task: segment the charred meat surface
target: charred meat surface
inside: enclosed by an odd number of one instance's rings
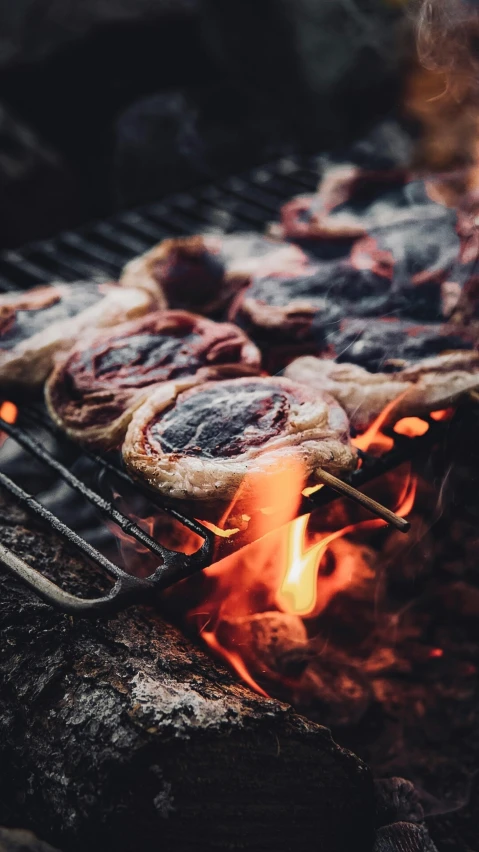
[[[212,379],[260,372],[260,353],[239,328],[231,324],[219,323],[182,311],[161,311],[120,326],[113,331],[104,332],[74,347],[52,373],[46,388],[46,404],[53,419],[74,439],[106,449],[115,447],[121,442],[133,412],[150,394],[154,386],[173,379],[185,388]]]
[[[134,475],[144,478],[166,498],[190,501],[197,513],[205,511],[207,506],[221,508],[235,497],[240,487],[243,503],[247,505],[257,481],[248,482],[248,473],[272,478],[279,466],[297,461],[301,464],[305,481],[322,467],[332,472],[346,473],[355,467],[356,458],[349,441],[348,422],[343,410],[333,398],[285,378],[237,378],[203,385],[184,391],[174,382],[164,385],[134,413],[123,448],[126,465]]]
[[[368,235],[377,228],[392,228],[413,222],[417,224],[427,222],[430,230],[443,221],[456,222],[456,213],[445,205],[440,193],[430,181],[419,178],[404,170],[378,172],[366,171],[350,164],[327,169],[316,194],[294,198],[282,207],[280,232],[283,239],[304,240],[356,239]]]
[[[429,357],[462,350],[470,351],[475,348],[475,336],[469,328],[456,326],[451,323],[417,323],[393,318],[371,319],[354,318],[342,320],[339,326],[328,335],[329,352],[338,362],[357,364],[372,372],[394,372]]]
[[[345,315],[380,315],[387,311],[390,298],[390,279],[367,269],[356,269],[346,260],[311,263],[296,275],[269,276],[264,278],[256,278],[249,287],[241,291],[232,304],[229,315],[230,319],[243,327],[261,348],[265,354],[267,364],[273,372],[293,357],[303,353],[319,354],[327,351],[330,337],[337,329]]]
[[[227,305],[238,291],[249,284],[254,275],[273,275],[283,273],[285,269],[297,270],[307,263],[306,256],[299,247],[271,240],[254,233],[218,236],[204,235],[181,238],[166,239],[146,253],[130,262],[125,268],[121,280],[124,286],[145,288],[161,299],[162,307],[191,310],[203,313],[213,313]]]
[[[0,384],[4,387],[36,388],[42,384],[50,371],[56,354],[69,348],[77,337],[95,328],[107,327],[145,314],[155,306],[155,298],[142,290],[121,288],[115,285],[89,282],[80,282],[72,284],[55,284],[37,288],[26,293],[0,296]]]
[[[230,318],[240,324],[265,349],[281,350],[273,367],[282,367],[295,354],[320,354],[327,351],[330,344],[341,349],[342,323],[358,318],[385,318],[408,323],[444,323],[450,320],[460,325],[469,320],[477,299],[470,284],[479,252],[477,229],[472,224],[472,209],[455,210],[430,198],[425,180],[394,182],[394,174],[388,180],[361,173],[348,187],[334,192],[327,188],[336,201],[342,197],[335,214],[342,223],[350,218],[355,224],[345,236],[342,250],[334,259],[329,251],[331,238],[321,241],[324,256],[315,259],[311,254],[307,265],[291,274],[287,271],[278,276],[256,276],[250,285],[238,294],[230,310]],[[322,192],[320,187],[317,204],[321,204]],[[426,354],[438,354],[442,348]]]
[[[459,352],[425,359],[396,373],[372,373],[355,364],[343,363],[307,356],[296,359],[285,369],[285,376],[295,381],[303,381],[308,387],[326,391],[338,401],[347,414],[352,428],[358,433],[365,431],[388,406],[396,400],[385,421],[385,425],[390,425],[405,417],[422,416],[432,411],[444,409],[456,403],[461,395],[479,387],[479,355],[475,352]]]

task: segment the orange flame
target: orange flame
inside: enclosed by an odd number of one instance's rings
[[[436,411],[430,413],[430,417],[434,420],[439,422],[442,421],[446,421],[452,419],[456,409],[450,408]]]
[[[263,688],[253,679],[248,670],[239,653],[230,650],[226,652],[217,639],[214,633],[203,631],[202,636],[207,645],[215,652],[220,655],[226,656],[229,663],[244,682],[254,690],[266,697],[269,697]]]
[[[360,450],[366,452],[374,445],[384,452],[390,450],[394,443],[392,438],[383,434],[381,430],[399,401],[407,394],[407,390],[388,403],[380,414],[368,429],[362,435],[358,436],[352,440],[353,445]]]
[[[425,421],[417,417],[406,417],[396,422],[394,429],[395,433],[409,437],[415,437],[423,435],[429,430],[429,424]]]
[[[169,601],[214,654],[221,656],[245,683],[264,696],[272,679],[283,683],[283,687],[293,688],[294,677],[302,677],[275,668],[274,648],[279,640],[298,644],[298,639],[307,644],[305,620],[318,616],[340,592],[374,578],[375,572],[371,564],[371,549],[354,540],[353,535],[386,526],[384,520],[368,517],[365,521],[347,501],[338,501],[327,516],[330,530],[311,530],[310,515],[296,517],[302,493],[308,495],[322,486],[307,486],[303,467],[299,459],[293,456],[272,472],[262,474],[257,471],[245,478],[242,487],[218,525],[205,522],[227,545],[227,539],[237,534],[255,534],[253,543],[213,564],[194,578],[168,591]],[[410,513],[414,505],[416,482],[408,467],[386,480],[389,504],[403,517]],[[366,450],[373,444],[387,445],[391,439],[383,435],[381,429],[398,400],[391,402],[366,433],[355,440],[356,445]],[[175,532],[168,528],[168,519],[148,518],[141,525],[168,546],[172,546]],[[148,559],[136,542],[132,545],[130,537],[123,537],[123,547],[130,551],[132,546],[146,567]],[[183,541],[179,549],[194,550],[190,542]],[[185,617],[185,594],[190,594],[189,609]],[[320,520],[316,511],[313,523]],[[335,523],[332,518],[341,518],[341,523]]]
[[[15,423],[17,418],[18,412],[16,405],[9,401],[5,401],[0,404],[0,418],[4,420],[6,423],[13,424]],[[0,432],[0,447],[2,447],[6,440],[7,436],[5,432]]]
[[[16,405],[9,401],[6,401],[1,404],[0,409],[0,418],[3,419],[6,423],[13,424],[16,422],[18,411]]]
[[[341,529],[321,537],[309,548],[303,547],[310,515],[294,520],[288,527],[287,560],[285,573],[281,583],[277,597],[277,605],[284,611],[302,615],[316,614],[327,606],[332,597],[342,588],[346,587],[351,580],[354,572],[354,564],[337,566],[332,578],[322,578],[318,585],[318,570],[325,554],[332,542],[358,530],[372,529],[387,525],[382,519],[372,519],[348,525]],[[403,491],[399,498],[396,513],[404,518],[413,508],[416,490],[416,480],[408,476]]]

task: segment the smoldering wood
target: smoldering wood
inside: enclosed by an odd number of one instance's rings
[[[327,730],[295,714],[288,706],[252,693],[158,616],[155,608],[131,609],[107,621],[76,620],[53,611],[3,571],[0,575],[0,627],[3,639],[0,654],[0,824],[24,825],[66,852],[114,848],[119,852],[179,849],[313,849],[334,852],[350,848],[371,848],[374,805],[370,772],[358,758],[335,745]],[[47,531],[34,527],[20,510],[4,505],[0,507],[0,540],[49,576],[79,594],[96,594],[102,585],[96,573],[69,553]]]

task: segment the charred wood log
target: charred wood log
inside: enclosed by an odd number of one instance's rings
[[[320,848],[324,852],[371,848],[375,801],[369,772],[357,757],[335,745],[327,730],[298,716],[288,706],[252,693],[162,619],[153,608],[133,609],[105,621],[74,620],[53,610],[0,571],[0,628],[3,640],[0,651],[0,824],[26,824],[49,842],[69,852],[113,849],[117,852],[208,849],[308,850]],[[47,574],[79,594],[97,593],[100,583],[94,571],[71,555],[46,532],[33,527],[18,510],[0,506],[0,540]]]

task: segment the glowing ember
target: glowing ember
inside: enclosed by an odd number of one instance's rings
[[[429,430],[429,424],[425,421],[417,417],[408,417],[400,420],[394,425],[394,431],[398,434],[410,437],[415,437],[423,435]]]
[[[434,648],[430,650],[429,656],[432,658],[439,658],[443,657],[444,653],[443,649],[439,648]]]
[[[4,420],[5,422],[10,424],[14,424],[17,418],[18,409],[12,402],[6,401],[1,404],[0,409],[0,418]]]
[[[6,401],[0,404],[0,418],[4,420],[6,423],[13,424],[16,422],[18,411],[17,407],[10,401]],[[0,431],[0,448],[4,444],[7,437],[6,433]]]
[[[450,408],[436,411],[430,413],[430,417],[434,420],[439,422],[444,421],[451,420],[455,412],[454,408]]]

